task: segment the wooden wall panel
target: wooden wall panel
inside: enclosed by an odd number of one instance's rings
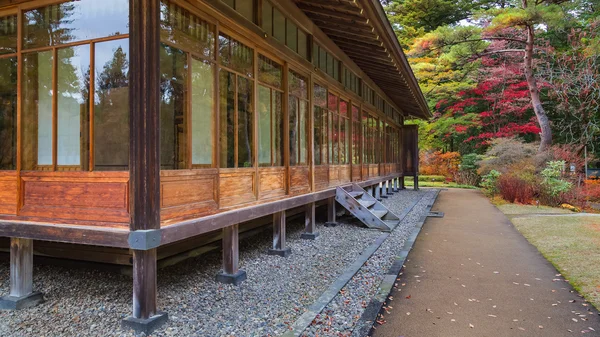
[[[294,195],[306,193],[310,193],[310,186],[309,181],[310,183],[309,175],[310,171],[308,166],[290,166],[289,171],[290,169],[290,194]]]
[[[352,181],[354,182],[361,181],[361,165],[352,165]]]
[[[130,219],[129,210],[128,184],[129,178],[128,172],[21,172],[20,216],[53,219],[90,221],[93,226],[93,221],[102,222],[129,223]]]
[[[285,168],[281,167],[275,168],[259,168],[259,199],[266,199],[283,196],[286,194],[286,189]]]
[[[220,174],[219,187],[220,203],[220,207],[223,208],[250,202],[255,201],[256,182],[255,169],[221,169]]]
[[[362,180],[368,180],[370,176],[369,174],[370,172],[369,168],[369,164],[363,164],[362,167]]]
[[[342,184],[347,183],[351,181],[351,170],[352,170],[350,165],[340,165],[339,168],[339,182]]]
[[[0,172],[0,214],[15,215],[17,214],[17,188],[18,184],[16,172]]]
[[[189,170],[161,171],[161,221],[197,217],[214,212],[218,209],[217,192],[217,186],[218,174],[216,169],[207,169],[205,170]]]
[[[329,168],[329,186],[336,186],[340,185],[340,166],[338,165],[330,165]]]
[[[320,165],[318,166],[314,166],[315,188],[317,190],[321,190],[327,188],[329,185],[329,166],[325,165]]]
[[[369,164],[369,177],[371,177],[371,178],[379,176],[379,164]]]

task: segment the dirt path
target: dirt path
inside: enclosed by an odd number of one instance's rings
[[[542,336],[546,337],[563,336],[600,336],[600,317],[595,309],[581,298],[555,269],[513,226],[507,218],[478,191],[472,190],[451,189],[441,193],[432,211],[445,211],[445,218],[428,218],[409,256],[390,305],[389,314],[384,314],[385,324],[377,327],[373,337],[461,337]]]

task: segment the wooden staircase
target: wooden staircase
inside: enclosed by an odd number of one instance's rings
[[[375,228],[384,231],[391,231],[397,226],[400,221],[399,217],[394,214],[375,198],[362,188],[355,183],[348,187],[336,187],[336,201],[363,223],[370,228]]]

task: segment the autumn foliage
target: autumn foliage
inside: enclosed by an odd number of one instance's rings
[[[448,152],[444,153],[440,151],[435,151],[433,152],[422,152],[420,155],[420,168],[419,170],[421,175],[440,175],[449,178],[453,177],[455,173],[459,170],[459,166],[462,158],[458,152]]]

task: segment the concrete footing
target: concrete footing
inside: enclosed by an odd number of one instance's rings
[[[18,310],[27,308],[35,306],[40,303],[44,302],[43,294],[39,292],[34,292],[27,295],[18,297],[14,296],[7,296],[0,298],[0,310]]]
[[[121,323],[122,328],[127,329],[131,329],[138,333],[144,333],[147,335],[149,335],[155,330],[164,324],[168,319],[167,313],[162,312],[158,312],[153,316],[146,319],[141,319],[130,316],[122,320]]]
[[[310,240],[315,240],[319,235],[319,233],[302,233],[301,235],[301,239]]]
[[[325,222],[325,227],[336,227],[338,224],[338,222]]]
[[[235,274],[221,273],[216,276],[216,281],[221,283],[228,284],[238,285],[242,283],[243,281],[247,279],[247,275],[245,271],[243,270],[238,270]]]
[[[291,248],[286,248],[282,249],[269,249],[268,252],[269,255],[275,255],[283,257],[289,257],[287,256],[291,255]]]

